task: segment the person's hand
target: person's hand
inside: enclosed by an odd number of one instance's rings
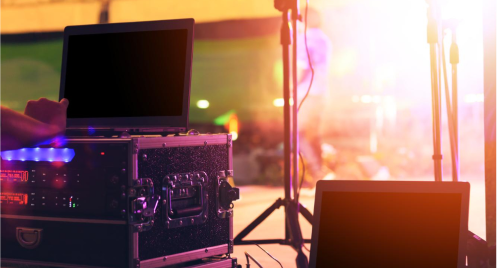
[[[54,128],[57,132],[62,133],[65,131],[66,126],[67,108],[69,104],[68,100],[64,98],[59,102],[52,101],[45,98],[41,98],[36,101],[32,100],[28,101],[25,110],[24,114],[37,120],[47,124]]]

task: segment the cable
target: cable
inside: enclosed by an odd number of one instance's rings
[[[250,266],[249,259],[251,259],[261,268],[263,268],[263,266],[253,257],[247,252],[245,252],[247,263],[247,268],[251,267]]]
[[[273,259],[279,264],[281,268],[283,268],[283,267],[280,261],[279,261],[268,252],[264,249],[258,244],[254,244],[256,245],[268,255]]]
[[[307,250],[309,252],[310,252],[310,248],[309,250],[305,244],[303,244],[303,248]]]
[[[312,63],[308,47],[307,38],[308,16],[308,12],[309,0],[306,0],[305,15],[305,20],[304,37],[305,45],[308,61],[309,66],[311,70],[311,79],[306,93],[304,97],[300,103],[298,107],[297,112],[301,110],[300,109],[302,105],[308,96],[312,86],[315,72]],[[302,165],[303,169],[301,179],[297,193],[296,201],[298,205],[301,190],[305,176],[305,166],[301,152],[299,150],[299,155]]]
[[[305,20],[304,37],[305,45],[308,61],[309,66],[311,70],[311,79],[306,93],[299,105],[297,111],[299,111],[302,105],[308,96],[312,86],[315,73],[309,51],[308,46],[307,39],[307,35],[308,21],[307,23],[308,16],[308,12],[309,0],[306,0],[305,15]]]
[[[299,152],[299,156],[302,166],[302,174],[298,190],[296,200],[297,205],[299,202],[299,200],[300,194],[304,179],[305,179],[305,163],[303,159],[303,157],[300,151]]]

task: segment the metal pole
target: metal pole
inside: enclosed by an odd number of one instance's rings
[[[442,160],[440,144],[440,109],[438,81],[438,73],[436,51],[436,44],[430,44],[430,52],[432,80],[432,106],[433,128],[434,152],[433,156],[434,164],[434,173],[435,181],[441,181],[441,164]]]
[[[427,37],[427,41],[430,46],[430,57],[432,100],[433,131],[433,140],[434,152],[433,156],[434,164],[434,173],[435,181],[442,181],[442,163],[440,125],[441,106],[440,89],[440,74],[438,70],[439,64],[442,60],[437,60],[437,45],[439,44],[438,40],[440,35],[440,29],[437,24],[437,10],[433,3],[429,3],[428,14]]]
[[[452,170],[452,175],[453,181],[458,181],[458,174],[457,169],[458,171],[459,162],[456,153],[456,144],[457,142],[455,138],[454,124],[453,113],[451,102],[449,98],[450,94],[447,76],[446,61],[444,50],[442,50],[442,58],[443,72],[446,101],[447,117],[449,132],[449,137],[451,154]],[[443,40],[442,42],[442,48],[443,46]]]
[[[292,69],[293,91],[292,121],[292,131],[293,139],[292,143],[293,179],[293,198],[295,199],[297,196],[299,176],[299,144],[298,121],[298,88],[297,65],[297,21],[299,16],[298,5],[298,1],[296,1],[297,8],[292,9],[292,23],[293,35],[292,58]]]
[[[454,131],[455,147],[455,154],[457,161],[457,166],[453,167],[453,171],[456,175],[456,177],[453,176],[454,180],[457,181],[459,177],[460,173],[459,162],[459,146],[458,123],[458,82],[457,65],[459,62],[459,54],[458,47],[456,41],[456,27],[453,27],[451,31],[452,39],[450,50],[450,62],[452,66],[452,110]]]
[[[289,47],[291,43],[290,34],[290,30],[288,24],[288,8],[282,12],[281,42],[283,50],[283,78],[284,120],[284,178],[285,200],[291,200],[292,186],[291,161],[291,143],[292,139],[291,130],[290,87],[290,62]],[[288,239],[290,238],[288,227],[285,223],[285,238]]]

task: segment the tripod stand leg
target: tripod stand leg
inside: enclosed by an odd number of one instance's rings
[[[279,198],[267,209],[250,224],[237,235],[234,239],[234,244],[236,245],[241,244],[243,238],[244,238],[254,229],[266,219],[273,212],[277,209],[284,205],[283,199]]]
[[[287,216],[286,221],[289,230],[291,230],[290,236],[291,240],[290,241],[290,245],[296,250],[298,254],[296,260],[296,264],[297,268],[308,268],[308,262],[307,258],[303,252],[302,253],[302,248],[304,241],[301,230],[298,218],[299,214],[298,208],[302,205],[292,202],[286,205],[286,211]]]
[[[306,220],[312,225],[313,225],[313,216],[309,210],[304,206],[300,203],[299,204],[299,211]]]

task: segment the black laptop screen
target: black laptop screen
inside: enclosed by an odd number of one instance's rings
[[[68,99],[70,103],[67,113],[68,118],[105,118],[128,117],[182,116],[184,100],[187,42],[187,29],[176,30],[167,30],[97,34],[71,35],[68,39],[66,71],[64,97]]]
[[[458,257],[462,195],[455,193],[409,193],[355,192],[323,192],[322,199],[320,223],[318,239],[316,267],[380,267],[384,268],[393,267],[458,267]]]

